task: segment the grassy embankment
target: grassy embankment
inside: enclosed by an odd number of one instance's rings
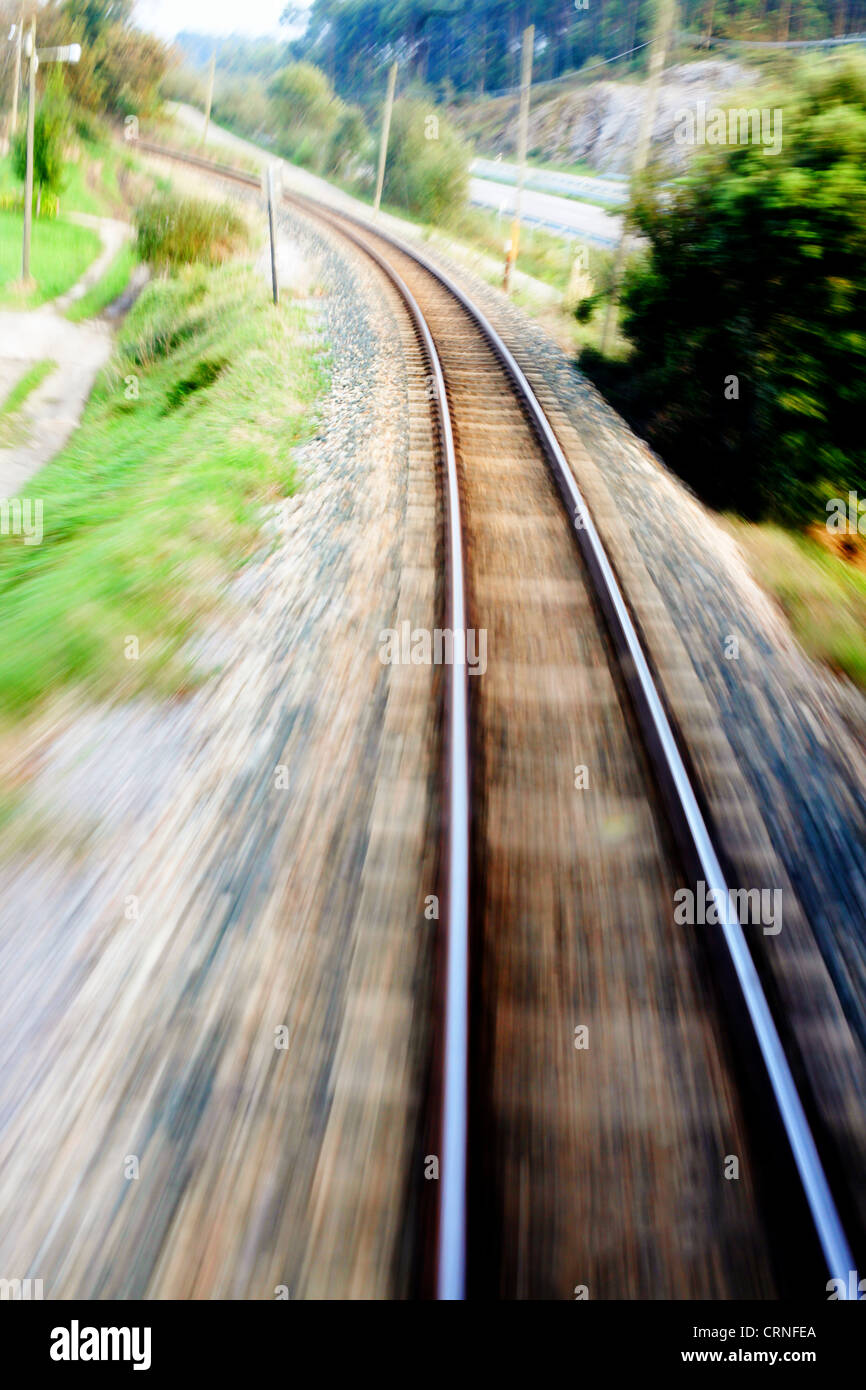
[[[101,244],[96,231],[59,219],[35,219],[33,224],[31,254],[31,273],[36,285],[28,290],[21,289],[22,219],[20,212],[0,211],[0,307],[33,308],[64,293],[78,280],[99,252]]]
[[[20,209],[0,208],[0,307],[27,309],[36,307],[65,293],[82,276],[102,248],[97,232],[67,219],[69,212],[128,218],[131,206],[152,181],[139,172],[133,153],[106,143],[82,140],[65,169],[58,218],[34,217],[31,256],[31,273],[36,285],[25,291],[20,285],[22,236],[22,214]],[[98,313],[125,289],[136,260],[131,248],[124,248],[95,287],[69,310],[67,315],[73,322]],[[0,158],[0,197],[21,193],[21,187],[12,170],[11,157]]]
[[[725,520],[742,547],[757,580],[777,599],[805,653],[866,689],[866,546],[861,537],[856,540],[851,558],[845,558],[821,538],[816,527],[813,534],[790,530],[771,523],[753,524],[729,517]]]
[[[25,423],[21,418],[21,410],[27,399],[56,367],[57,363],[51,359],[41,359],[26,370],[12,388],[0,406],[0,448],[12,447],[26,437],[27,432]]]
[[[148,286],[122,328],[114,360],[97,385],[79,428],[65,449],[28,485],[27,496],[43,501],[44,540],[33,547],[11,537],[0,548],[0,596],[7,638],[0,649],[0,719],[9,720],[35,710],[48,694],[74,682],[103,697],[126,696],[146,686],[168,695],[181,689],[192,679],[182,648],[219,599],[225,581],[258,543],[263,506],[294,490],[291,449],[310,432],[310,412],[324,382],[323,363],[306,340],[305,312],[288,301],[275,311],[265,286],[246,265],[232,264],[214,269],[190,268]],[[126,659],[127,637],[138,639],[139,659]]]

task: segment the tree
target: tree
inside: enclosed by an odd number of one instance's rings
[[[131,23],[135,0],[64,0],[61,9],[71,21],[80,23],[84,40],[91,45],[111,26],[127,26]]]
[[[289,129],[307,128],[327,117],[328,109],[334,101],[334,92],[325,74],[311,63],[297,62],[283,68],[278,72],[269,85],[268,90],[283,125]]]
[[[90,111],[111,116],[124,116],[131,112],[148,113],[159,104],[158,88],[170,62],[170,49],[155,37],[132,28],[129,22],[132,6],[125,0],[63,0],[60,4],[49,4],[39,11],[37,26],[38,46],[43,47],[79,42],[83,47],[80,62],[68,68],[67,79],[69,93],[75,104]]]
[[[413,213],[431,221],[443,223],[453,219],[465,206],[468,189],[469,151],[450,122],[424,102],[401,100],[394,103],[383,192],[383,201],[404,207]]]
[[[288,157],[300,163],[321,170],[331,156],[334,135],[340,120],[343,104],[336,96],[325,74],[315,66],[305,62],[298,62],[283,68],[275,75],[268,87],[276,127],[278,144]]]
[[[771,157],[762,144],[730,145],[695,163],[684,186],[671,193],[645,192],[635,208],[634,221],[649,243],[648,254],[629,273],[623,290],[623,330],[636,347],[632,357],[618,369],[585,352],[580,361],[669,462],[714,505],[734,508],[749,516],[803,521],[822,513],[824,497],[866,488],[866,462],[862,426],[866,388],[866,154],[866,59],[846,56],[815,66],[792,93],[752,95],[749,104],[784,110],[784,147]],[[736,394],[724,385],[733,375],[737,378]]]

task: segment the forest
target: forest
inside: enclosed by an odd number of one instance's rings
[[[544,81],[635,49],[634,63],[640,67],[652,32],[654,0],[313,0],[305,33],[291,45],[293,54],[325,69],[336,90],[346,97],[362,98],[372,75],[396,57],[406,77],[428,85],[441,96],[490,94],[513,87],[519,82],[520,36],[526,24],[536,25],[534,81]],[[866,0],[708,0],[679,0],[680,31],[695,37],[785,42],[825,38],[866,31]],[[297,25],[303,13],[290,4],[283,13],[283,22]]]
[[[228,77],[256,76],[265,81],[289,61],[302,59],[321,68],[339,95],[365,105],[371,82],[395,56],[401,64],[401,89],[411,83],[423,85],[444,99],[490,95],[513,88],[519,82],[520,36],[528,23],[536,25],[534,80],[541,83],[625,54],[616,71],[643,69],[653,24],[653,0],[474,0],[315,0],[308,10],[289,4],[281,15],[287,31],[286,40],[229,38],[216,40],[204,34],[181,32],[175,42],[192,66],[202,72],[215,50],[218,70]],[[717,42],[744,40],[793,44],[866,32],[866,0],[678,0],[679,24],[684,43],[696,48],[710,37]]]

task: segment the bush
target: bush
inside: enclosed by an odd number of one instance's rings
[[[225,261],[249,242],[249,228],[235,207],[228,203],[218,205],[205,201],[163,192],[156,195],[136,210],[137,249],[139,258],[158,268],[176,268],[184,264],[199,263],[212,266]]]
[[[329,109],[334,99],[333,89],[325,73],[310,63],[298,62],[289,65],[278,72],[269,85],[268,91],[279,114],[281,122],[288,129],[309,127],[321,123],[330,124]]]
[[[585,352],[580,363],[676,470],[714,505],[738,510],[746,516],[800,522],[823,513],[823,496],[866,490],[862,419],[866,388],[866,173],[866,63],[849,58],[822,63],[783,102],[767,94],[749,99],[749,107],[783,107],[784,148],[770,157],[760,144],[725,147],[694,165],[684,184],[666,197],[646,192],[633,211],[634,220],[649,242],[649,253],[637,261],[624,283],[622,329],[636,347],[627,364],[606,363]]]
[[[389,140],[383,195],[384,202],[405,208],[415,215],[435,223],[447,223],[462,211],[467,201],[469,172],[469,150],[450,122],[423,102],[401,100],[394,104]]]
[[[57,218],[59,211],[59,197],[54,193],[43,189],[40,197],[39,190],[34,189],[32,208],[34,216],[50,219]],[[0,210],[22,212],[24,207],[24,189],[16,191],[8,191],[0,195]]]
[[[39,189],[46,189],[57,194],[62,186],[64,169],[63,148],[70,129],[69,103],[64,90],[61,69],[55,66],[49,77],[43,97],[36,110],[34,120],[33,171],[34,185]],[[26,123],[22,123],[12,147],[12,164],[16,177],[23,182],[26,177],[26,158],[27,142]]]
[[[370,138],[360,109],[346,104],[336,95],[325,73],[310,63],[298,62],[281,69],[268,86],[270,101],[270,123],[276,132],[277,147],[289,160],[318,172],[353,177],[370,152]]]
[[[354,106],[342,106],[331,138],[325,171],[336,176],[351,177],[360,166],[372,158],[373,150],[371,138],[366,126],[361,110]]]

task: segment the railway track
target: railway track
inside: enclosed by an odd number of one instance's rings
[[[432,1131],[437,1155],[435,1292],[438,1296],[706,1298],[779,1296],[857,1268],[828,1178],[747,941],[730,901],[723,866],[630,611],[561,447],[525,377],[496,332],[459,289],[415,250],[341,212],[286,195],[295,215],[313,220],[373,259],[397,290],[417,333],[440,447],[446,566],[443,627],[486,634],[488,670],[475,681],[455,662],[445,674],[442,1018],[436,1069],[437,1117]],[[702,881],[723,906],[718,928],[674,926],[673,894]],[[189,161],[252,186],[252,177],[194,157]]]

